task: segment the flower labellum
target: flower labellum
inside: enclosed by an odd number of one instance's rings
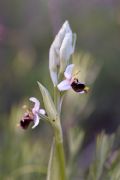
[[[34,108],[33,106],[32,110],[27,110],[27,111],[24,115],[20,122],[20,125],[23,129],[27,129],[30,124],[33,123],[34,125],[33,124],[32,129],[36,127],[39,123],[40,118],[39,116],[40,114],[45,115],[45,111],[44,109],[40,109],[40,104],[39,100],[34,97],[30,97],[32,98],[28,99],[34,103]]]
[[[72,72],[74,67],[74,64],[69,64],[71,65],[68,65],[64,73],[64,75],[66,79],[59,83],[57,86],[60,91],[64,91],[66,90],[73,89],[75,92],[83,94],[81,93],[87,93],[89,89],[89,87],[88,87],[83,83],[79,82],[77,78],[75,78],[72,76]]]
[[[23,129],[27,129],[29,125],[33,122],[33,115],[30,111],[27,113],[25,113],[23,117],[20,121],[20,125]]]
[[[87,93],[89,91],[89,87],[88,87],[83,83],[79,82],[77,78],[75,78],[72,83],[71,86],[74,91],[78,93],[82,93],[80,94],[84,93]]]

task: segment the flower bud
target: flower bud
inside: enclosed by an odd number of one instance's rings
[[[52,43],[49,53],[49,65],[50,75],[53,82],[54,86],[56,86],[58,81],[58,74],[57,71],[58,73],[59,61],[59,57],[57,53],[56,52],[54,45]]]
[[[76,34],[68,33],[67,32],[63,40],[60,50],[60,72],[63,73],[66,67],[69,63],[70,56],[74,53],[76,38]],[[74,37],[74,42],[73,40]]]
[[[74,51],[75,41],[73,43],[73,36],[72,31],[69,25],[68,21],[65,21],[65,22],[60,30],[56,36],[50,48],[49,55],[49,65],[50,75],[54,85],[55,87],[58,83],[58,75],[60,71],[64,72],[65,69],[69,59],[71,55]]]

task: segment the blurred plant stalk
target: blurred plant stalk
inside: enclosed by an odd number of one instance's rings
[[[66,168],[65,163],[65,159],[63,143],[63,136],[61,124],[60,119],[60,111],[58,111],[62,108],[60,108],[61,104],[60,102],[62,97],[57,89],[58,88],[55,88],[54,93],[54,103],[48,91],[43,85],[38,82],[39,87],[42,94],[44,105],[49,118],[48,121],[52,126],[53,128],[54,134],[53,141],[52,143],[50,156],[48,165],[47,180],[57,180],[55,179],[62,180],[66,180],[66,174],[65,170]],[[58,106],[59,103],[59,108]]]
[[[51,149],[50,158],[48,166],[48,169],[47,180],[56,180],[56,179],[60,180],[64,180],[66,179],[66,175],[65,168],[66,170],[65,163],[65,159],[63,143],[63,137],[61,123],[60,119],[61,109],[62,102],[63,96],[59,91],[57,87],[58,84],[61,80],[64,75],[64,72],[66,67],[69,63],[70,58],[71,56],[74,52],[76,40],[76,36],[72,31],[69,25],[68,21],[65,21],[55,38],[50,48],[49,57],[49,67],[51,79],[53,83],[54,87],[54,103],[53,101],[55,107],[52,108],[57,110],[52,115],[50,111],[49,115],[51,116],[51,120],[50,120],[54,130],[54,136],[52,145]],[[50,107],[51,105],[51,100],[50,102]]]

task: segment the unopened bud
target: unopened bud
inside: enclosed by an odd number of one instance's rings
[[[49,65],[50,75],[54,85],[55,87],[58,83],[58,74],[61,73],[61,70],[63,73],[67,65],[71,55],[74,51],[75,43],[73,36],[74,36],[70,27],[68,21],[65,21],[65,22],[60,30],[56,36],[50,48],[49,55]]]
[[[69,61],[71,56],[74,52],[76,40],[76,35],[71,33],[66,33],[66,34],[62,43],[60,50],[60,72],[63,73],[66,67],[69,63]],[[73,40],[74,38],[74,42]]]

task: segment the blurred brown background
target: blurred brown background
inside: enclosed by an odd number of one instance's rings
[[[49,139],[49,133],[52,134],[50,128],[43,123],[33,131],[31,131],[24,133],[19,133],[16,129],[16,124],[18,121],[17,114],[21,109],[22,104],[28,101],[29,96],[34,96],[40,98],[40,93],[36,82],[38,80],[42,83],[52,92],[52,84],[49,75],[48,64],[49,48],[56,34],[65,20],[68,20],[73,31],[76,32],[77,36],[76,53],[82,52],[89,53],[94,59],[94,64],[101,67],[95,81],[91,86],[91,91],[89,99],[84,107],[79,111],[78,107],[83,105],[80,103],[83,101],[80,97],[77,109],[77,113],[70,114],[66,98],[66,105],[63,111],[63,114],[69,114],[65,116],[66,118],[65,129],[70,116],[75,127],[78,125],[84,127],[89,134],[94,134],[100,129],[105,128],[109,132],[115,131],[120,121],[120,49],[120,2],[117,0],[93,0],[89,1],[85,0],[35,0],[19,0],[1,0],[0,3],[0,143],[0,160],[1,179],[6,179],[8,175],[12,173],[16,168],[31,164],[45,164],[46,168],[46,158],[43,158],[43,162],[37,160],[35,156],[36,154],[40,156],[44,152],[44,148],[47,147],[46,154],[49,153],[51,139]],[[86,113],[90,110],[91,104],[94,106],[94,110],[90,111],[86,116]],[[31,155],[30,149],[32,143],[34,145],[33,148]],[[28,179],[33,178],[31,174]],[[41,151],[36,151],[41,147]],[[44,145],[41,146],[42,142]]]

